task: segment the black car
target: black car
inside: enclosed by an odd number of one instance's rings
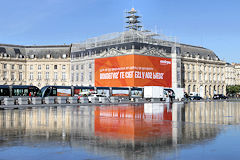
[[[203,98],[197,95],[194,96],[189,96],[189,99],[192,100],[201,100]]]
[[[213,99],[227,99],[227,97],[222,94],[215,94],[213,97]]]

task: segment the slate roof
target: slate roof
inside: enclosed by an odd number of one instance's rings
[[[20,55],[23,57],[31,57],[31,55],[34,55],[34,57],[39,58],[44,58],[49,54],[54,58],[61,58],[65,53],[67,57],[71,57],[70,56],[71,45],[58,45],[40,46],[24,46],[18,45],[4,44],[0,44],[0,54],[4,55],[2,56],[13,57],[17,57]]]
[[[212,51],[208,49],[203,47],[195,46],[184,44],[180,44],[180,47],[181,51],[180,51],[182,56],[192,55],[194,57],[199,56],[205,58],[209,57],[210,59],[219,60],[218,56]]]

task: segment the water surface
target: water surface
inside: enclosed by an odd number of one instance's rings
[[[21,159],[27,160],[38,159],[52,160],[57,159],[124,159],[130,160],[137,159],[240,159],[239,145],[240,146],[240,102],[214,101],[216,102],[207,102],[175,103],[171,105],[167,103],[151,104],[95,106],[85,106],[47,107],[19,110],[0,110],[0,160]]]

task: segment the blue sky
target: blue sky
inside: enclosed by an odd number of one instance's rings
[[[80,42],[92,37],[114,32],[120,32],[124,30],[124,11],[129,10],[133,7],[137,10],[142,17],[142,24],[146,30],[155,30],[168,36],[176,36],[179,42],[194,45],[206,47],[212,50],[222,59],[228,62],[235,62],[240,63],[240,58],[238,48],[240,44],[240,1],[236,0],[180,0],[0,0],[1,7],[0,12],[0,43],[8,44],[31,45],[67,44]]]

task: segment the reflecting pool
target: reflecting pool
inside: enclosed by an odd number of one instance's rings
[[[239,159],[240,155],[239,149],[240,143],[240,102],[214,101],[216,102],[204,102],[176,103],[171,104],[167,103],[147,103],[143,104],[88,106],[45,107],[19,110],[0,110],[0,160],[11,159],[37,160],[72,159],[130,159],[128,160],[141,159]]]

